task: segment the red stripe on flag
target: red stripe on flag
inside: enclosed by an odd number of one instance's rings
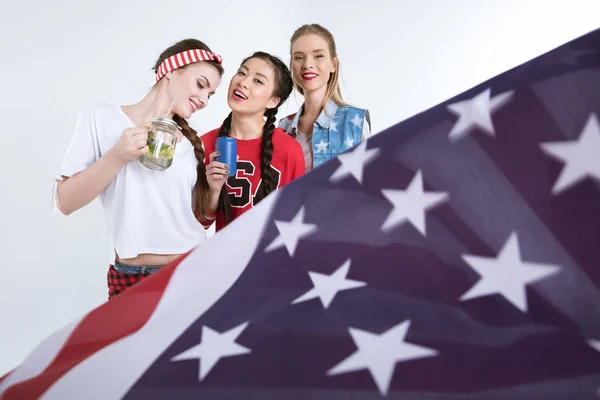
[[[82,319],[52,363],[38,376],[9,387],[1,400],[37,399],[53,384],[73,368],[90,356],[116,341],[136,332],[144,326],[151,316],[159,302],[175,268],[192,252],[190,251],[168,265],[162,268],[160,272],[143,280],[92,311]]]
[[[0,378],[0,385],[4,379],[11,373],[15,370],[14,369],[8,372],[4,375],[1,377]]]

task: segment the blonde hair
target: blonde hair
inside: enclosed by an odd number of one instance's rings
[[[292,48],[294,42],[300,37],[311,34],[315,34],[325,40],[328,45],[332,59],[336,57],[336,67],[334,72],[332,72],[327,84],[327,90],[322,103],[322,107],[324,110],[330,98],[339,106],[347,106],[349,105],[345,102],[341,93],[339,82],[340,68],[340,64],[333,36],[329,30],[318,24],[305,24],[298,28],[293,34],[290,40],[290,68],[293,61]],[[302,88],[294,79],[294,87],[300,94],[305,95]]]

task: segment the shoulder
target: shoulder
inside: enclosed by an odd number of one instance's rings
[[[297,113],[292,113],[294,114],[291,114],[283,118],[282,118],[280,122],[287,121],[292,122],[295,117]]]
[[[220,130],[220,127],[219,127],[198,136],[201,142],[205,155],[205,164],[208,164],[210,159],[210,154],[214,151],[217,137]]]
[[[203,134],[199,136],[206,156],[208,161],[208,156],[214,151],[216,144],[216,140],[218,136],[219,132],[221,128],[218,127]]]
[[[120,106],[106,103],[97,103],[86,106],[77,113],[76,133],[81,134],[88,134],[100,138],[112,138],[120,136],[122,131],[132,126],[132,123],[128,120],[126,114],[121,110]]]
[[[279,121],[279,127],[286,131],[287,131],[290,126],[292,123],[297,113],[293,113],[283,118]]]
[[[347,105],[345,106],[340,106],[338,109],[338,113],[341,113],[353,116],[354,115],[359,115],[359,117],[364,118],[364,116],[369,114],[369,110],[365,108],[361,108],[354,106]]]
[[[281,128],[276,128],[273,133],[273,143],[277,145],[278,147],[277,151],[284,151],[288,153],[298,151],[302,154],[302,149],[300,145],[294,138],[289,135]]]
[[[220,126],[203,134],[199,136],[205,146],[208,144],[214,144],[220,130]]]
[[[352,121],[357,127],[362,125],[364,129],[371,130],[371,119],[369,110],[365,108],[361,108],[354,106],[340,106],[336,115],[336,116],[345,120],[346,121]]]

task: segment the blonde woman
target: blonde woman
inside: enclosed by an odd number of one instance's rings
[[[299,111],[281,120],[279,126],[296,139],[303,148],[306,173],[364,140],[371,135],[370,115],[368,110],[351,106],[344,102],[339,85],[340,64],[333,35],[325,28],[318,24],[302,25],[295,31],[290,41],[290,68],[296,90],[304,96],[304,102]]]

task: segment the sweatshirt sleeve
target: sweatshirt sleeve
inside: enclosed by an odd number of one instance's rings
[[[52,202],[54,214],[59,213],[57,187],[58,189],[58,182],[63,180],[85,170],[95,163],[100,157],[100,150],[98,136],[95,126],[93,113],[89,111],[78,114],[77,121],[74,132],[61,165],[59,172],[54,178],[52,190]]]

